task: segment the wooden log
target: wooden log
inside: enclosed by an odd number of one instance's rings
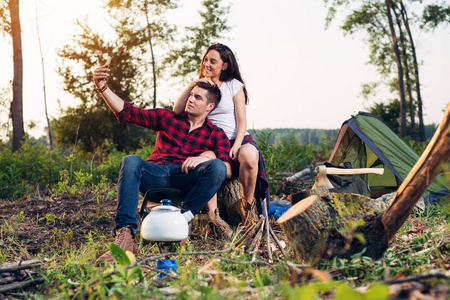
[[[45,281],[44,278],[36,278],[38,279],[33,279],[19,282],[15,282],[13,283],[0,286],[0,293],[4,293],[10,291],[18,289],[23,289],[37,285],[42,283]]]
[[[245,213],[242,204],[242,188],[238,178],[226,179],[217,193],[218,203],[219,210],[221,218],[233,226],[237,226],[241,223],[244,224]]]
[[[327,193],[323,195],[313,195],[295,204],[278,219],[279,224],[286,236],[296,259],[310,263],[322,258],[340,257],[347,258],[367,247],[367,255],[376,258],[380,257],[388,247],[388,242],[379,219],[387,207],[386,203],[356,194]],[[357,233],[362,233],[368,243],[363,243],[355,237]],[[355,229],[356,223],[361,225]]]
[[[447,163],[450,158],[450,104],[448,104],[443,119],[427,147],[419,159],[403,182],[389,205],[389,207],[382,217],[382,222],[388,235],[389,240],[393,239],[396,233],[406,220],[416,204],[440,171],[439,165]]]

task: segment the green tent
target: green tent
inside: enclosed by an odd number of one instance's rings
[[[345,162],[350,162],[353,168],[384,168],[384,175],[369,174],[361,176],[368,185],[371,191],[371,196],[375,198],[387,193],[395,191],[406,177],[419,158],[419,156],[394,133],[384,121],[375,115],[363,112],[360,112],[343,123],[339,133],[333,150],[328,162],[334,165],[338,165]],[[427,191],[423,196],[425,197],[429,194],[449,190],[449,185],[442,176],[438,176],[430,186]]]

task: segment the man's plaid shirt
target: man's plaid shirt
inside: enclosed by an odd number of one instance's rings
[[[215,154],[217,158],[225,162],[232,163],[229,155],[230,145],[229,141],[223,130],[213,124],[207,119],[201,127],[189,132],[190,124],[185,113],[177,115],[172,111],[165,109],[154,109],[146,110],[137,108],[129,103],[125,103],[123,110],[115,115],[120,122],[124,122],[151,129],[157,132],[157,137],[154,149],[147,161],[158,164],[168,163],[181,165],[188,157],[193,157],[198,156],[205,151],[212,150]]]

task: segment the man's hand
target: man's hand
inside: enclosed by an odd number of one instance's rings
[[[101,88],[106,82],[106,78],[109,77],[110,68],[109,70],[106,64],[104,66],[98,67],[94,69],[93,73],[93,77],[94,83],[97,88]]]
[[[182,172],[186,173],[186,174],[191,170],[195,169],[198,165],[202,163],[211,160],[209,159],[210,158],[198,156],[200,157],[190,157],[185,160],[182,165]]]

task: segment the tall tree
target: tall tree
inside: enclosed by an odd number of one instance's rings
[[[167,43],[173,40],[173,36],[176,29],[174,25],[168,23],[165,18],[165,13],[169,10],[177,8],[176,0],[110,0],[106,3],[110,13],[115,19],[119,19],[124,15],[128,16],[132,15],[134,18],[133,27],[136,32],[142,32],[149,46],[151,60],[152,72],[153,98],[153,109],[157,104],[157,79],[159,75],[161,67],[157,65],[156,51],[155,47],[161,49],[167,48]]]
[[[47,123],[48,134],[50,149],[51,151],[53,148],[53,141],[51,127],[50,121],[48,115],[46,91],[45,70],[44,55],[43,55],[41,42],[39,26],[37,10],[37,3],[36,5],[36,19],[35,17],[36,24],[37,36],[39,49],[41,60],[42,69],[43,89],[44,103],[45,115]]]
[[[413,71],[415,79],[411,81],[415,84],[415,89],[417,97],[417,105],[419,121],[419,141],[425,141],[425,127],[423,117],[423,108],[421,92],[419,76],[419,65],[417,59],[416,50],[414,41],[409,23],[409,19],[408,15],[407,10],[402,0],[399,0],[400,10],[401,15],[405,29],[407,33],[411,49],[411,54],[413,66]]]
[[[224,33],[229,31],[230,27],[226,23],[231,5],[222,5],[220,0],[205,0],[201,2],[204,10],[199,12],[202,20],[200,25],[196,26],[189,26],[184,29],[186,33],[179,43],[181,46],[171,50],[167,56],[164,62],[166,66],[170,66],[173,71],[172,74],[173,77],[180,77],[187,81],[193,74],[198,74],[203,52],[213,43],[224,37]]]
[[[64,79],[64,89],[83,102],[76,108],[63,109],[61,118],[55,121],[56,142],[61,146],[67,147],[76,140],[83,150],[91,151],[109,139],[120,150],[124,149],[131,150],[138,148],[141,140],[148,139],[150,133],[146,130],[133,126],[117,123],[102,99],[93,89],[92,76],[92,66],[103,64],[107,56],[112,56],[111,75],[108,79],[108,84],[124,101],[132,101],[142,108],[150,104],[146,92],[153,81],[153,105],[156,105],[156,77],[160,74],[153,55],[149,64],[147,45],[151,44],[151,52],[156,46],[163,48],[165,42],[170,41],[175,29],[164,20],[164,11],[176,7],[172,0],[106,0],[105,6],[110,17],[109,22],[115,36],[108,40],[104,38],[97,32],[88,26],[86,21],[77,21],[78,32],[74,37],[74,42],[63,47],[58,54],[61,59],[58,72]],[[150,66],[156,66],[153,70],[153,80],[148,79],[152,77],[148,71]]]
[[[419,68],[412,32],[412,24],[416,30],[427,27],[432,28],[449,21],[450,11],[446,5],[427,5],[421,1],[409,0],[410,5],[415,4],[416,11],[423,8],[423,16],[413,18],[413,24],[408,16],[405,1],[399,0],[367,0],[363,1],[345,0],[323,0],[330,10],[326,19],[327,27],[335,17],[338,7],[350,8],[350,13],[346,16],[344,24],[341,28],[347,33],[352,34],[357,31],[363,31],[367,34],[365,40],[370,48],[369,63],[376,67],[384,83],[391,87],[396,86],[401,105],[401,136],[405,136],[406,128],[406,108],[405,93],[408,92],[410,105],[409,109],[411,118],[411,133],[415,133],[415,111],[417,106],[419,121],[419,139],[424,139],[424,128],[422,110],[422,99],[420,91]],[[378,83],[363,85],[363,96],[373,95],[379,85]],[[413,89],[416,93],[417,102],[412,95]]]
[[[411,81],[410,74],[410,69],[408,61],[407,46],[408,48],[407,42],[404,36],[404,28],[403,24],[400,19],[399,13],[393,5],[392,10],[395,15],[396,24],[399,31],[399,44],[401,52],[401,57],[404,70],[404,74],[406,87],[405,89],[407,93],[409,101],[410,127],[410,134],[412,139],[416,141],[415,111],[414,100],[412,93]],[[406,121],[405,126],[406,128]]]
[[[406,137],[406,106],[404,85],[403,70],[402,62],[399,48],[397,36],[393,22],[391,11],[392,11],[392,0],[385,0],[386,9],[386,13],[390,30],[392,43],[392,47],[395,54],[395,60],[397,65],[398,79],[397,77],[398,83],[398,89],[400,97],[400,137]]]
[[[62,47],[58,52],[59,59],[57,72],[63,79],[63,89],[82,102],[79,106],[62,110],[62,116],[54,122],[55,139],[59,146],[70,147],[77,140],[83,150],[90,151],[109,140],[120,150],[126,149],[130,150],[138,148],[140,140],[148,137],[148,132],[137,127],[118,123],[107,107],[102,98],[94,89],[92,78],[92,67],[104,64],[107,56],[112,56],[111,73],[107,83],[122,99],[129,102],[133,101],[139,106],[145,106],[146,101],[144,93],[148,86],[147,80],[145,80],[148,68],[143,54],[146,43],[145,36],[140,32],[133,30],[133,19],[124,16],[113,28],[115,33],[113,38],[107,40],[83,21],[77,21],[78,33],[74,35],[73,42]]]
[[[23,117],[23,67],[22,52],[21,29],[19,10],[19,0],[10,0],[8,1],[10,21],[9,24],[3,26],[3,29],[10,30],[13,46],[13,60],[14,64],[13,87],[13,98],[10,109],[13,127],[12,140],[12,145],[13,151],[18,150],[21,146],[23,139],[25,135]]]

